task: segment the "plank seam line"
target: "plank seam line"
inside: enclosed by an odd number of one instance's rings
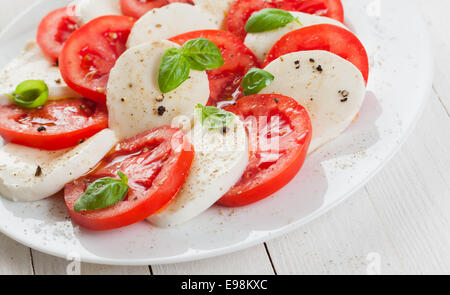
[[[440,103],[446,112],[448,116],[449,117],[450,117],[450,113],[437,91],[434,84],[433,84],[432,88]]]
[[[36,274],[35,270],[34,261],[32,250],[33,249],[29,248],[30,254],[30,259],[31,263],[32,273],[34,275]]]
[[[150,275],[154,276],[152,275],[154,275],[153,270],[151,265],[148,266],[149,269]]]
[[[278,274],[273,261],[266,242],[265,244],[264,242],[265,251],[266,249],[266,254],[267,254],[273,270],[275,275],[279,275]]]

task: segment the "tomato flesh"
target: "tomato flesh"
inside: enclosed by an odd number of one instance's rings
[[[141,17],[149,11],[155,8],[159,8],[169,4],[178,2],[183,3],[187,3],[193,5],[195,4],[191,0],[120,0],[121,9],[123,14],[127,16],[130,16],[137,19]]]
[[[44,106],[36,109],[25,109],[15,105],[6,105],[0,107],[0,134],[6,141],[30,147],[48,150],[58,150],[68,148],[75,146],[86,139],[94,135],[108,126],[108,119],[107,110],[105,106],[86,99],[69,99],[71,100],[51,101],[47,102]]]
[[[37,42],[43,52],[49,57],[55,61],[58,59],[64,43],[72,33],[78,29],[77,21],[73,7],[65,7],[53,11],[46,15],[38,26],[37,35]]]
[[[60,67],[62,76],[67,85],[75,91],[85,97],[101,103],[106,103],[106,96],[105,92],[110,72],[116,61],[126,49],[126,43],[135,20],[129,17],[114,15],[100,17],[93,20],[83,26],[69,37],[63,47],[60,57]]]
[[[247,34],[245,31],[245,26],[248,20],[254,12],[256,12],[266,8],[276,8],[291,11],[305,12],[306,13],[329,17],[337,20],[343,23],[344,17],[344,12],[342,4],[339,0],[238,0],[233,3],[227,16],[226,21],[227,30],[233,33],[242,40],[244,40]]]
[[[172,38],[170,40],[181,45],[192,39],[199,38],[205,38],[211,41],[217,45],[221,52],[224,60],[224,66],[207,72],[210,84],[210,97],[207,105],[216,106],[218,103],[242,96],[241,82],[246,73],[253,67],[260,67],[258,60],[251,50],[246,47],[236,36],[229,32],[217,30],[204,30],[200,31],[189,32]]]
[[[334,25],[326,24],[320,24],[303,28],[289,33],[282,37],[272,48],[269,52],[263,64],[264,67],[277,58],[286,54],[299,51],[318,50],[324,50],[335,54],[347,60],[355,65],[361,72],[367,84],[369,73],[369,63],[367,53],[363,45],[357,37],[351,32],[343,28]]]
[[[228,207],[238,207],[248,205],[268,197],[288,184],[295,176],[301,168],[305,159],[311,141],[312,133],[311,122],[307,111],[293,99],[285,96],[274,94],[258,94],[239,99],[236,104],[224,108],[238,115],[246,124],[249,140],[250,157],[248,166],[242,177],[238,182],[217,204]]]
[[[155,213],[168,204],[178,192],[184,183],[192,163],[194,156],[193,147],[179,129],[165,126],[148,131],[137,136],[123,141],[108,155],[103,159],[97,169],[88,175],[72,183],[66,185],[64,194],[67,208],[73,221],[86,228],[93,230],[107,230],[127,226],[143,220]],[[78,213],[74,212],[74,205],[91,183],[100,178],[107,177],[117,178],[117,171],[125,173],[129,179],[129,191],[127,197],[122,201],[109,208]]]

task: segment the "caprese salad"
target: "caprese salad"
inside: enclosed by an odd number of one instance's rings
[[[0,149],[0,195],[13,201],[26,202],[42,200],[63,190],[67,209],[74,223],[91,230],[106,230],[123,227],[146,220],[157,227],[177,226],[192,219],[214,205],[229,207],[246,206],[271,196],[290,182],[300,170],[307,155],[340,135],[358,116],[364,97],[369,74],[368,57],[363,45],[345,25],[343,7],[338,0],[80,0],[73,5],[58,9],[45,16],[38,27],[36,40],[27,44],[23,52],[0,71],[0,135],[5,143]]]

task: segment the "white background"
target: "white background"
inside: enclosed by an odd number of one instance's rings
[[[379,271],[383,274],[450,274],[450,77],[450,20],[448,16],[450,0],[417,0],[427,22],[433,42],[436,65],[432,94],[417,127],[409,140],[389,165],[362,189],[346,202],[310,224],[284,237],[242,252],[207,260],[176,265],[141,267],[116,267],[81,264],[82,274],[284,274],[365,274],[378,271],[376,259],[380,259]],[[0,234],[0,274],[65,274],[69,262],[37,252],[21,245]],[[0,29],[4,28],[9,21],[35,0],[14,0],[2,5],[0,11]]]

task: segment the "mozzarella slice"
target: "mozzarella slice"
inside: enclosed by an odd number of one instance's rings
[[[107,15],[122,15],[120,4],[120,0],[76,0],[75,3],[76,10],[76,14],[80,24],[84,24],[96,18]]]
[[[157,41],[152,43],[146,43],[128,50],[118,59],[110,74],[107,90],[107,104],[109,112],[109,125],[116,133],[120,139],[128,138],[150,129],[164,125],[170,125],[175,117],[191,113],[193,108],[198,104],[206,104],[210,94],[209,83],[206,72],[191,70],[190,78],[173,91],[165,94],[159,90],[158,81],[159,68],[163,54],[168,48],[180,47],[176,44],[168,41]]]
[[[229,10],[231,6],[235,0],[223,0],[219,1],[213,0],[193,0],[193,1],[195,5],[209,13],[215,17],[216,23],[219,27],[219,28],[224,29],[225,27],[225,19]]]
[[[336,20],[327,17],[323,17],[300,12],[290,12],[293,16],[297,18],[301,22],[302,26],[295,21],[290,23],[284,27],[274,30],[266,32],[258,33],[248,33],[246,37],[244,42],[247,47],[253,51],[258,59],[262,63],[265,59],[270,50],[276,42],[289,32],[300,29],[304,27],[320,24],[330,24],[342,27],[347,29],[342,23]]]
[[[148,221],[157,226],[164,227],[169,227],[179,225],[199,215],[210,207],[226,193],[230,189],[234,186],[244,173],[248,163],[249,154],[248,153],[247,137],[244,125],[236,116],[234,122],[230,127],[228,131],[224,134],[221,130],[210,130],[202,126],[197,118],[193,129],[189,135],[195,150],[195,157],[190,172],[186,181],[179,193],[169,205],[161,213],[149,217]]]
[[[216,23],[214,17],[208,13],[197,7],[192,5],[181,3],[173,3],[163,7],[151,10],[137,21],[133,27],[129,37],[127,46],[130,48],[146,42],[165,40],[183,33],[199,30],[212,29],[218,29],[219,27]]]
[[[98,163],[118,142],[113,131],[105,129],[73,149],[57,151],[46,151],[13,144],[8,144],[0,148],[0,195],[13,201],[20,201],[27,202],[40,200],[51,196],[63,189],[66,184],[77,179],[85,174],[95,167]]]
[[[59,99],[79,97],[79,94],[76,93],[67,86],[61,76],[59,68],[54,65],[42,52],[36,42],[29,42],[22,53],[14,59],[0,71],[0,105],[8,104],[12,101],[4,94],[11,94],[20,83],[26,80],[43,80],[49,88],[49,99]]]
[[[265,70],[273,74],[275,78],[271,85],[264,89],[259,93],[274,93],[288,96],[294,98],[307,109],[312,120],[313,136],[309,151],[311,152],[340,135],[351,123],[359,112],[365,96],[365,83],[361,72],[351,63],[332,53],[325,51],[302,51],[288,54],[278,58],[268,65]]]

